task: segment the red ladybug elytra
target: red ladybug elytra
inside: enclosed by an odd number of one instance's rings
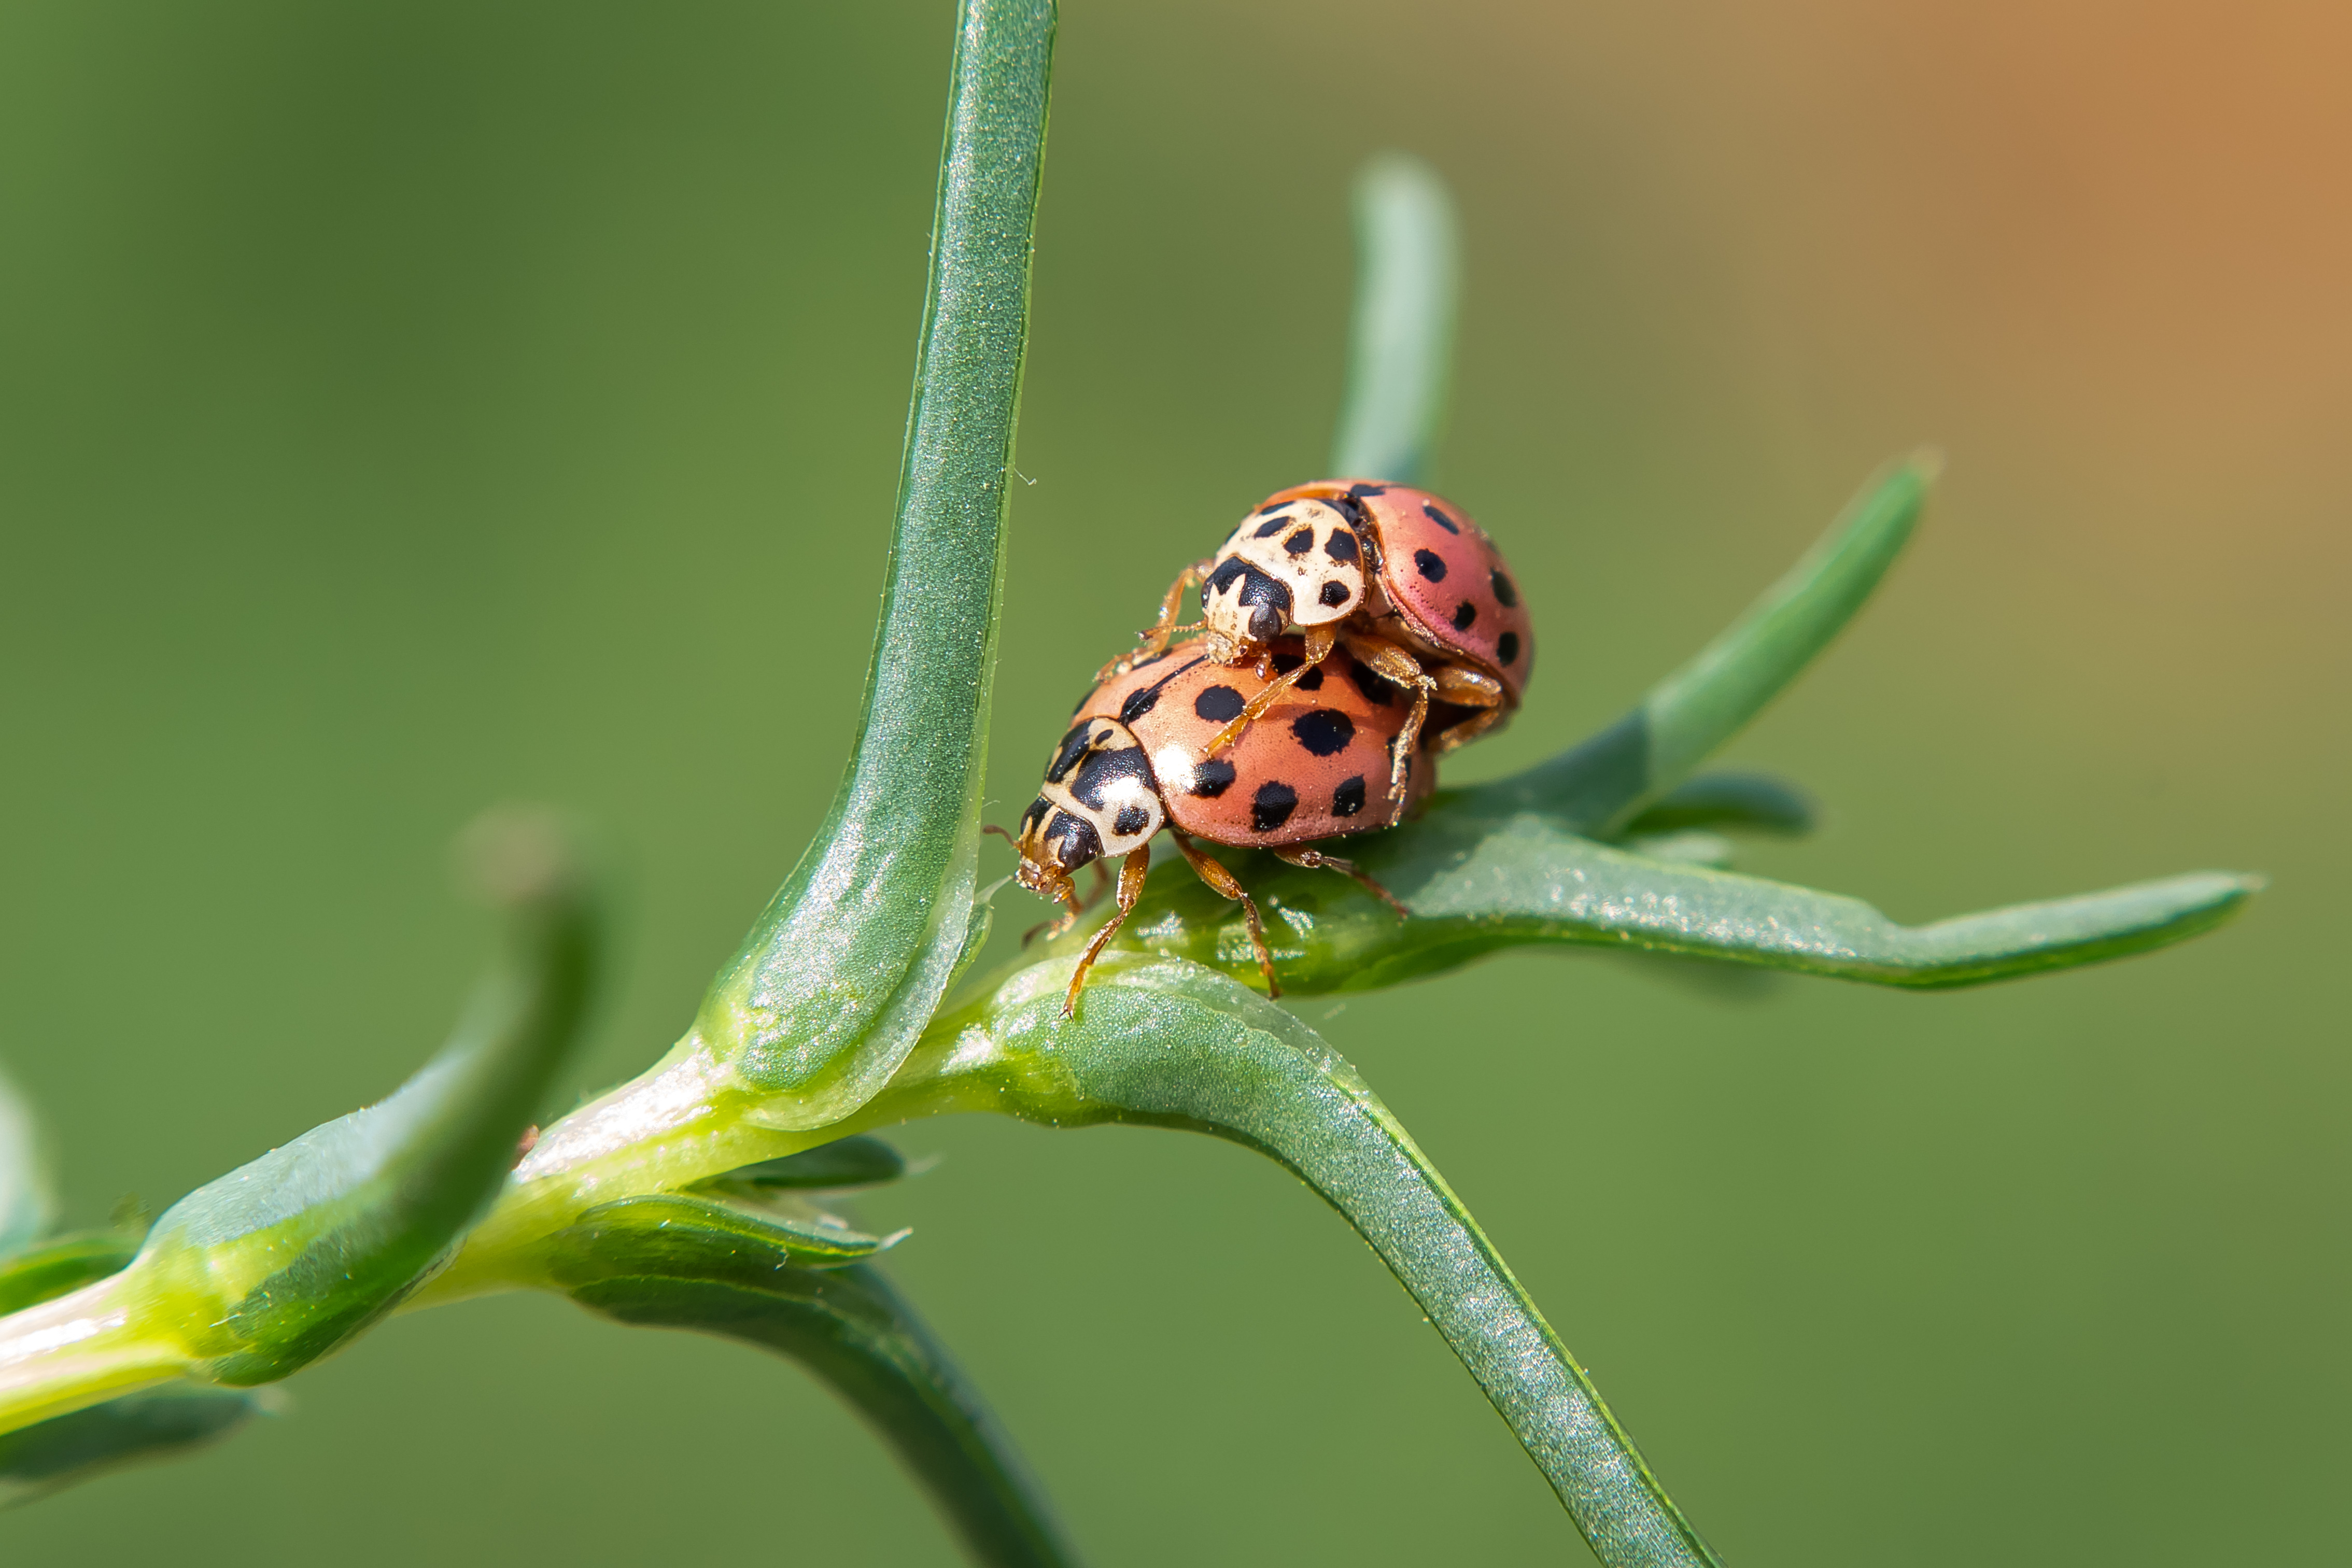
[[[1369,481],[1335,478],[1278,491],[1248,515],[1213,559],[1187,567],[1169,591],[1139,653],[1105,666],[1105,679],[1164,649],[1176,632],[1201,629],[1207,656],[1222,665],[1254,664],[1265,675],[1269,645],[1289,626],[1299,628],[1303,664],[1265,687],[1207,746],[1211,755],[1233,744],[1281,698],[1287,686],[1343,645],[1357,661],[1414,694],[1389,794],[1401,802],[1405,789],[1404,765],[1415,749],[1432,700],[1471,711],[1429,739],[1429,750],[1441,754],[1499,726],[1519,701],[1533,663],[1532,625],[1506,562],[1486,535],[1458,508],[1424,490]],[[1184,591],[1201,588],[1203,618],[1196,628],[1175,623]]]
[[[1265,848],[1290,863],[1348,874],[1404,915],[1403,906],[1354,863],[1307,846],[1314,841],[1391,827],[1433,786],[1434,764],[1412,751],[1406,730],[1421,710],[1396,685],[1345,651],[1309,665],[1302,639],[1280,637],[1266,643],[1267,659],[1280,674],[1216,664],[1204,639],[1139,657],[1087,695],[1046,768],[1044,784],[1011,838],[1021,857],[1019,884],[1069,906],[1053,931],[1067,930],[1084,908],[1070,877],[1076,869],[1120,854],[1116,911],[1087,944],[1071,983],[1064,1011],[1073,1010],[1088,968],[1139,897],[1150,863],[1150,841],[1164,826],[1195,873],[1220,894],[1241,903],[1270,995],[1280,993],[1257,905],[1230,871],[1198,849],[1192,836],[1228,845]],[[1249,706],[1268,695],[1254,729],[1223,757],[1210,756],[1210,742]],[[1406,780],[1393,795],[1384,785],[1393,773]]]

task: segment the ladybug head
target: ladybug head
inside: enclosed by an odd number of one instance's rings
[[[1027,890],[1068,902],[1072,895],[1069,873],[1108,854],[1123,854],[1146,842],[1164,823],[1164,811],[1140,743],[1123,723],[1099,716],[1086,716],[1074,723],[1050,758],[1040,794],[1024,811],[1014,844],[1022,859],[1015,878]]]
[[[1216,566],[1202,586],[1203,615],[1213,659],[1227,664],[1247,655],[1279,635],[1291,618],[1293,597],[1289,588],[1243,558],[1228,557]]]
[[[1043,794],[1025,810],[1015,845],[1022,858],[1014,874],[1019,885],[1031,892],[1068,903],[1073,893],[1069,873],[1099,858],[1103,851],[1099,834],[1085,818],[1057,807]]]
[[[1308,627],[1339,622],[1362,606],[1365,596],[1365,550],[1356,521],[1339,504],[1305,497],[1263,507],[1246,517],[1219,551],[1202,591],[1204,621],[1218,662],[1230,663],[1255,653],[1288,624]]]

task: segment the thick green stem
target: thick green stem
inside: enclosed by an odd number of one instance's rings
[[[449,1044],[385,1102],[318,1127],[187,1196],[164,1213],[126,1269],[81,1289],[0,1319],[0,1433],[55,1417],[182,1375],[236,1386],[270,1382],[309,1364],[390,1312],[491,1201],[513,1165],[519,1141],[555,1071],[580,1034],[596,956],[597,914],[551,823],[519,814],[496,820],[474,837],[486,889],[507,908],[510,951],[483,986]]]

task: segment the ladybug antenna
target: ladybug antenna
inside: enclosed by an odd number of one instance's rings
[[[1003,838],[1010,844],[1018,847],[1018,840],[1010,831],[994,824],[984,824],[981,830],[983,834],[993,833]]]

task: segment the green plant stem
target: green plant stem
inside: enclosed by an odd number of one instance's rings
[[[0,1433],[47,1420],[177,1376],[239,1386],[273,1381],[316,1359],[384,1315],[447,1250],[500,1190],[531,1113],[581,1030],[596,956],[597,912],[550,823],[509,817],[477,840],[488,892],[506,907],[509,951],[477,994],[449,1044],[385,1102],[316,1128],[191,1194],[164,1213],[125,1270],[0,1320]]]
[[[694,1028],[752,1084],[770,1092],[777,1124],[816,1127],[840,1119],[877,1091],[912,1047],[950,984],[970,918],[1013,442],[1026,338],[1033,228],[1042,171],[1055,19],[1052,0],[966,0],[959,14],[927,296],[887,580],[856,750],[824,824],[735,957],[710,987]]]
[[[1336,476],[1412,484],[1423,482],[1444,418],[1449,386],[1457,293],[1458,240],[1453,205],[1442,181],[1424,162],[1403,154],[1389,152],[1369,162],[1356,182],[1354,198],[1359,267],[1343,406],[1335,438],[1331,472]]]
[[[1055,960],[1022,971],[988,998],[940,1019],[903,1073],[860,1119],[863,1123],[982,1109],[1058,1128],[1118,1122],[1209,1133],[1252,1147],[1292,1170],[1343,1214],[1388,1265],[1470,1371],[1556,1491],[1601,1561],[1612,1568],[1656,1568],[1716,1563],[1575,1362],[1443,1177],[1360,1077],[1303,1023],[1220,974],[1181,961],[1120,958],[1097,967],[1075,1020],[1060,1017],[1071,965]]]

